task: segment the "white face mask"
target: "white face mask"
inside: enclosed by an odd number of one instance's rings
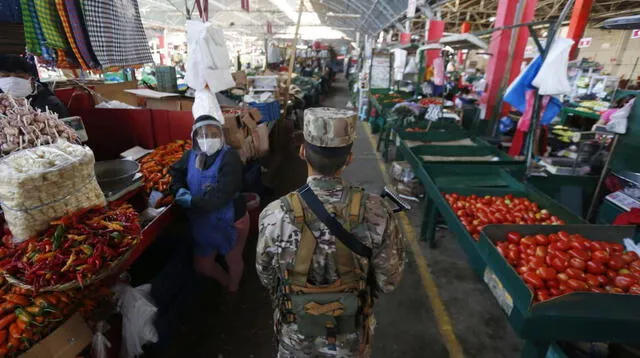
[[[4,77],[0,79],[0,89],[4,92],[9,94],[15,97],[25,97],[33,93],[32,85],[30,80],[18,77]]]
[[[198,144],[201,150],[208,155],[211,155],[215,153],[222,148],[222,139],[220,138],[208,138],[204,139],[198,139]]]

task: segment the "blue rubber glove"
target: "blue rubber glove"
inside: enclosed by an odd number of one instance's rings
[[[175,197],[175,202],[179,205],[184,208],[190,208],[191,206],[192,195],[190,194],[189,190],[182,188],[180,189],[179,189]]]

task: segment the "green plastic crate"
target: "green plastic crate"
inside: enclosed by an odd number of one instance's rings
[[[638,312],[640,305],[640,296],[635,295],[582,292],[576,292],[551,299],[540,303],[532,304],[533,295],[517,273],[498,252],[494,243],[505,240],[508,232],[515,231],[525,235],[556,233],[561,230],[582,235],[593,240],[622,243],[623,238],[634,236],[635,228],[631,226],[585,225],[490,225],[485,228],[478,244],[481,254],[488,264],[482,276],[500,303],[516,333],[527,342],[531,349],[538,348],[538,355],[527,352],[527,356],[540,356],[544,357],[551,342],[562,340],[592,342],[613,342],[626,343],[639,341],[640,319]]]

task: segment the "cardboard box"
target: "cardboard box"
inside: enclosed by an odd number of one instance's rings
[[[194,99],[187,97],[168,97],[159,99],[151,98],[146,98],[146,108],[151,109],[173,110],[178,111],[191,111],[193,105]]]
[[[76,313],[61,326],[26,352],[20,355],[21,358],[74,358],[92,342],[92,333],[84,320],[80,314]]]

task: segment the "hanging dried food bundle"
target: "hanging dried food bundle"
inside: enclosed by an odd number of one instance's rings
[[[57,115],[50,112],[42,112],[31,107],[27,99],[23,98],[15,98],[7,94],[0,93],[0,155],[9,153],[16,150],[29,148],[47,144],[55,143],[60,138],[73,142],[77,142],[78,138],[75,131],[58,118]]]

